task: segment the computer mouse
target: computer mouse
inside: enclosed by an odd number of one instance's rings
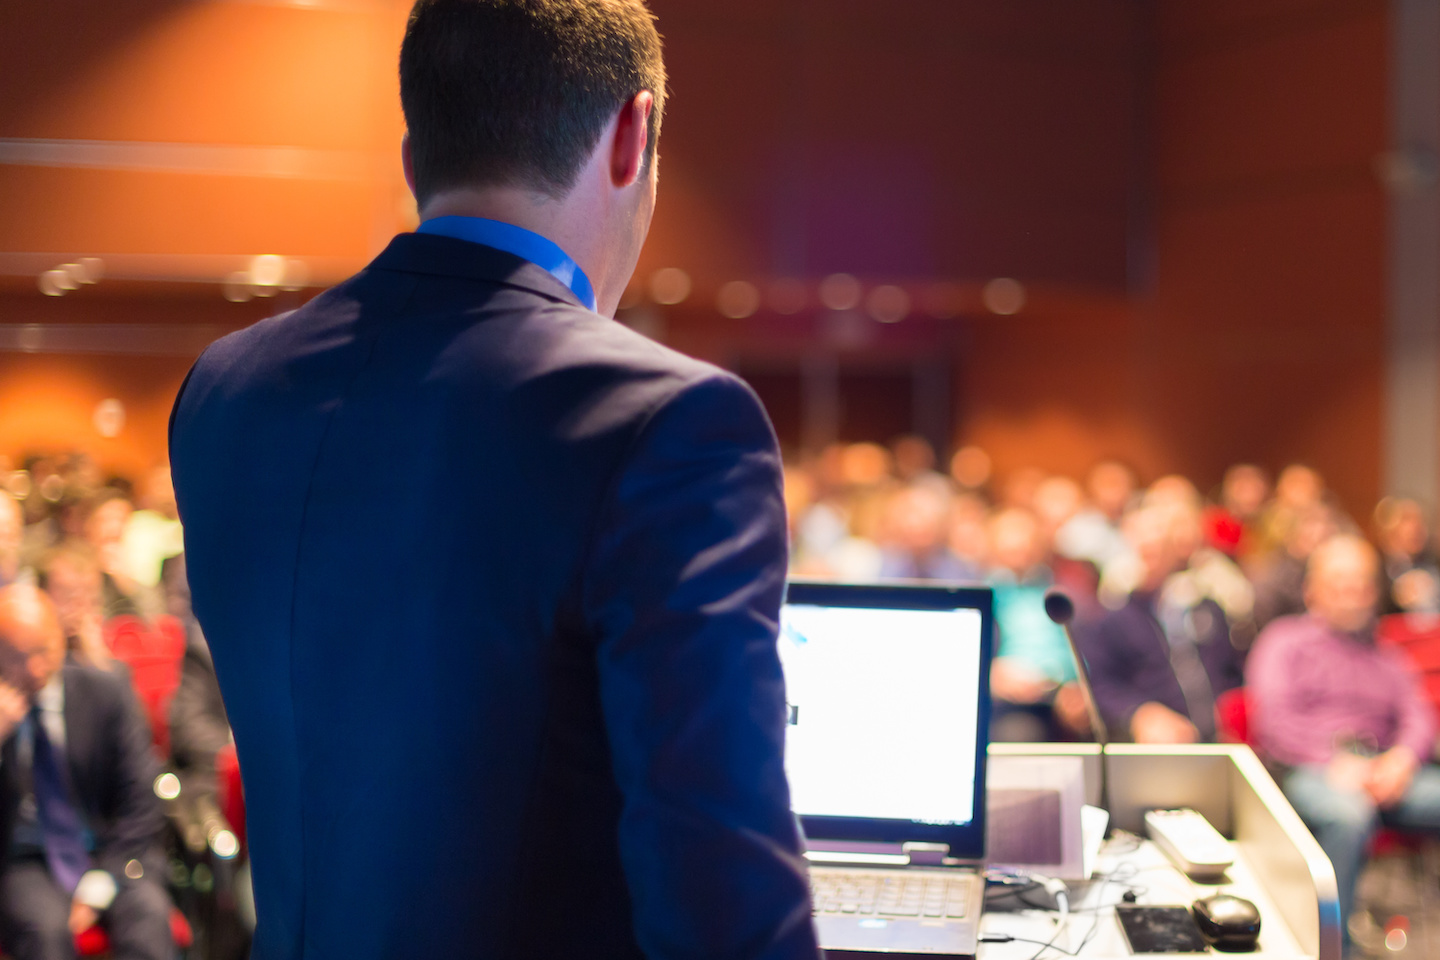
[[[1195,920],[1204,939],[1218,950],[1230,952],[1246,952],[1254,949],[1261,926],[1260,914],[1254,903],[1243,898],[1227,894],[1216,894],[1195,901],[1192,908]]]

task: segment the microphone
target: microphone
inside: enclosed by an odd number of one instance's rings
[[[1084,659],[1077,644],[1071,627],[1076,611],[1074,601],[1061,589],[1053,587],[1046,591],[1044,599],[1044,608],[1048,617],[1063,630],[1075,661],[1077,680],[1084,699],[1093,733],[1100,750],[1100,774],[1099,778],[1100,806],[1109,812],[1108,777],[1106,751],[1109,741],[1108,732],[1094,697]]]

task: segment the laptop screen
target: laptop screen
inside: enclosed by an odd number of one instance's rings
[[[883,842],[918,840],[950,842],[954,855],[978,858],[983,847],[983,778],[987,727],[990,591],[907,585],[867,587],[799,582],[792,584],[782,611],[779,646],[787,690],[788,714],[786,764],[793,805],[811,837]]]

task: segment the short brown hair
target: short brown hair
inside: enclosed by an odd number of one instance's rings
[[[558,197],[568,192],[617,108],[644,89],[656,97],[648,128],[647,163],[653,155],[660,128],[666,85],[660,38],[645,0],[418,0],[412,10],[400,54],[400,93],[412,150],[417,197],[421,203],[443,189],[482,185],[522,185]]]

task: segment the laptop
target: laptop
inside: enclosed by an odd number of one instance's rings
[[[985,771],[989,708],[989,671],[993,642],[992,598],[990,589],[927,584],[859,585],[792,580],[782,610],[779,646],[787,688],[786,766],[794,808],[805,832],[818,934],[828,956],[974,957],[984,893]]]

